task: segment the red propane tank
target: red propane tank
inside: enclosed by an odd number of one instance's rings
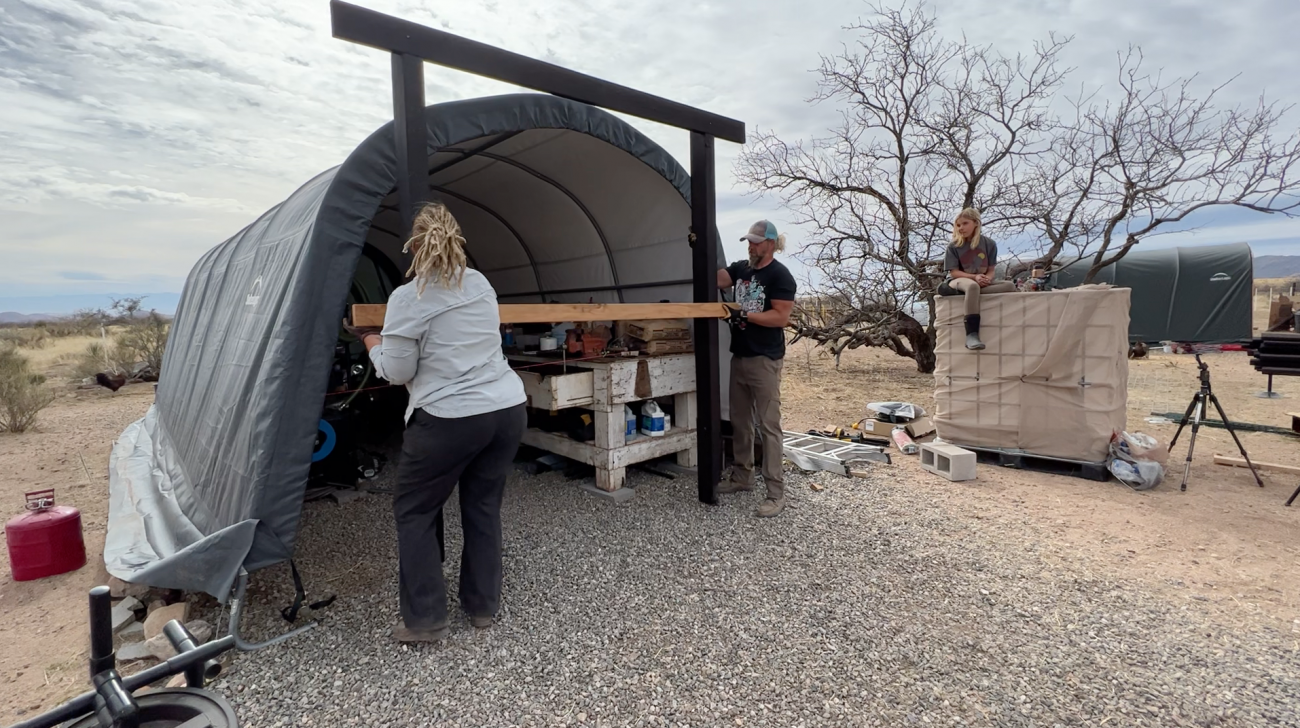
[[[6,523],[5,530],[12,576],[15,581],[28,581],[72,571],[85,565],[86,559],[79,509],[55,505],[53,489],[26,493],[26,512],[11,519]]]

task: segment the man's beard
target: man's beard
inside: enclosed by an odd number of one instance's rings
[[[756,268],[762,260],[762,256],[750,253],[749,256],[749,263],[752,268]]]

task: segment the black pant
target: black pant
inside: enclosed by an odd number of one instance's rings
[[[460,578],[460,604],[470,616],[494,616],[499,608],[502,578],[502,534],[500,513],[505,485],[526,424],[526,407],[520,406],[467,418],[443,419],[417,409],[406,427],[393,505],[399,540],[400,604],[404,626],[414,629],[437,628],[447,623],[446,585],[442,571],[436,525],[443,507],[458,482],[464,540]]]

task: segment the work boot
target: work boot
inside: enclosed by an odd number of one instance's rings
[[[471,616],[470,621],[473,627],[477,629],[485,629],[491,627],[493,624],[493,617],[489,616]]]
[[[784,499],[778,500],[767,497],[759,507],[757,511],[757,516],[761,518],[769,518],[774,517],[784,511],[785,503]]]
[[[966,315],[964,320],[966,335],[966,348],[970,350],[981,350],[985,349],[985,345],[979,337],[980,319],[980,314],[975,314],[971,315]]]
[[[393,629],[393,636],[397,641],[407,643],[438,642],[446,639],[450,633],[450,626],[445,623],[440,626],[432,628],[409,628],[404,625],[399,625]]]

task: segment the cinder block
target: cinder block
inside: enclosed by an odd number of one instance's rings
[[[976,455],[972,452],[950,444],[932,442],[920,444],[920,461],[922,468],[946,478],[951,481],[963,481],[976,479]]]

